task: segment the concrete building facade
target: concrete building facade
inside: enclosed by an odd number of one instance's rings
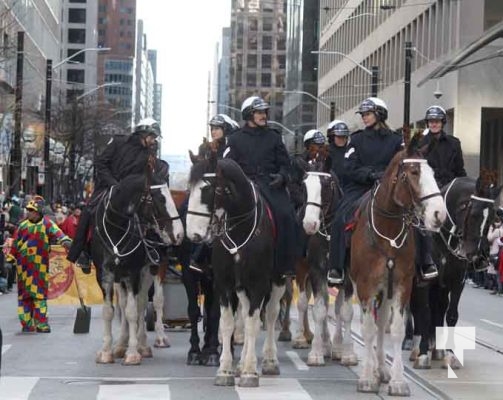
[[[285,85],[286,61],[286,0],[271,1],[249,0],[233,0],[231,8],[231,55],[229,99],[229,107],[240,108],[241,104],[245,98],[254,95],[260,96],[270,103],[271,107],[269,114],[271,120],[281,122],[283,115],[283,92]],[[241,118],[240,113],[230,109],[228,114],[240,122]]]
[[[230,71],[231,43],[231,27],[224,27],[222,30],[222,37],[220,45],[220,58],[218,62],[218,71],[217,102],[217,113],[229,114],[229,110],[227,106],[229,106]]]
[[[418,127],[422,127],[425,109],[434,103],[446,108],[448,115],[447,131],[461,139],[468,175],[477,176],[480,168],[485,166],[485,159],[479,155],[488,149],[481,148],[481,144],[486,142],[486,136],[499,129],[499,137],[503,126],[503,81],[502,76],[503,60],[495,57],[476,64],[461,67],[437,80],[429,80],[418,86],[438,66],[449,62],[455,54],[482,35],[489,28],[503,19],[503,3],[499,0],[463,1],[455,0],[437,0],[419,3],[412,0],[381,1],[367,0],[321,0],[320,50],[341,52],[345,55],[319,55],[318,93],[322,100],[335,101],[339,118],[347,121],[353,129],[362,125],[355,113],[358,104],[370,94],[370,77],[357,63],[369,69],[374,65],[380,68],[379,96],[388,103],[390,126],[396,129],[402,126],[404,110],[404,84],[405,42],[410,41],[413,47],[412,78],[411,122]],[[488,45],[472,58],[493,54],[502,47],[501,39]],[[329,120],[329,110],[318,107],[318,125],[326,125]],[[488,167],[498,170],[501,181],[503,169],[501,162]],[[498,140],[499,148],[492,150],[502,152],[503,141]]]
[[[134,121],[135,123],[144,118],[153,117],[154,109],[154,75],[148,52],[147,40],[147,36],[144,32],[142,20],[138,20],[137,25],[136,55],[135,62],[135,76],[134,99]]]
[[[148,59],[151,65],[153,76],[154,85],[153,94],[153,118],[161,124],[162,118],[162,84],[158,83],[157,76],[157,50],[148,49]]]

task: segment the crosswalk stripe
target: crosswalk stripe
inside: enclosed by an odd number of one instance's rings
[[[300,384],[297,379],[284,378],[280,379],[276,378],[260,378],[260,386],[257,388],[243,388],[236,385],[236,390],[240,399],[241,400],[261,400],[265,399],[284,400],[312,400],[312,398],[303,388]]]
[[[37,383],[40,378],[34,377],[0,377],[0,399],[19,400],[27,400],[30,394],[34,387]]]
[[[286,354],[294,364],[297,369],[301,371],[305,371],[309,370],[309,366],[305,363],[304,362],[295,351],[286,351]]]
[[[165,384],[129,384],[119,385],[114,384],[110,385],[100,385],[98,394],[96,399],[99,400],[170,400],[170,392],[169,385]]]
[[[2,345],[1,353],[2,355],[8,351],[11,347],[13,345],[7,344],[9,345]]]

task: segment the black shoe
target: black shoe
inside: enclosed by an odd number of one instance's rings
[[[424,266],[421,271],[422,276],[423,280],[430,280],[435,278],[438,277],[438,270],[435,264],[431,264]]]
[[[83,274],[90,274],[91,272],[91,263],[90,258],[84,250],[80,255],[76,263],[82,270]]]
[[[332,286],[339,285],[343,284],[344,280],[344,272],[336,269],[330,269],[327,275],[328,286]]]

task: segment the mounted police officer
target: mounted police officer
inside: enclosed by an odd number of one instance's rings
[[[311,129],[305,133],[303,138],[304,150],[302,157],[306,162],[313,160],[316,156],[320,148],[325,145],[325,137],[322,132],[316,129]]]
[[[345,182],[344,195],[334,217],[331,235],[329,264],[331,268],[327,277],[329,285],[338,285],[344,282],[344,270],[346,251],[346,243],[344,231],[346,225],[352,218],[362,196],[373,187],[378,180],[382,178],[386,168],[392,159],[403,147],[403,139],[401,135],[391,130],[385,122],[388,116],[388,110],[384,101],[378,98],[371,97],[361,103],[357,112],[361,115],[365,128],[352,134],[350,143],[344,156]]]
[[[342,188],[344,187],[344,177],[345,173],[344,162],[344,156],[347,150],[350,134],[348,126],[344,121],[339,120],[335,120],[330,122],[327,128],[327,135],[329,146],[329,151],[331,162],[331,168],[337,177]]]
[[[227,145],[227,138],[239,129],[239,124],[235,121],[225,114],[217,114],[211,118],[208,124],[210,127],[210,131],[211,137],[216,149],[217,157],[219,159],[223,158],[223,154]],[[208,155],[204,153],[208,150],[208,146],[201,146],[199,152],[199,156],[205,157]]]
[[[75,237],[67,257],[69,261],[79,264],[85,273],[90,273],[90,259],[86,245],[86,238],[94,208],[104,192],[127,176],[144,173],[149,157],[155,154],[157,147],[157,140],[161,135],[160,127],[157,121],[151,118],[147,118],[142,120],[135,126],[131,135],[125,136],[117,136],[111,139],[102,153],[95,161],[94,165],[96,180],[96,187],[87,207],[82,211]]]
[[[447,135],[443,129],[447,121],[447,116],[445,111],[441,106],[433,105],[426,110],[425,119],[428,128],[428,132],[421,141],[420,146],[427,146],[425,157],[433,170],[435,178],[439,187],[443,187],[452,181],[455,177],[463,177],[467,175],[464,166],[463,156],[459,139],[451,135]],[[430,233],[416,231],[416,244],[417,248],[416,257],[416,263],[420,266],[421,273],[424,280],[432,279],[438,276],[438,270],[432,258],[432,238]]]
[[[281,275],[294,275],[294,263],[298,250],[296,244],[297,229],[293,207],[291,203],[285,186],[287,182],[290,165],[289,157],[280,134],[268,127],[267,123],[269,106],[262,98],[253,95],[244,101],[241,108],[242,116],[246,124],[229,138],[228,145],[224,157],[230,158],[238,163],[246,175],[260,187],[261,192],[267,200],[273,212],[277,230],[275,261],[275,268]]]

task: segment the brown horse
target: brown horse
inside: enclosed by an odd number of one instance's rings
[[[395,156],[386,170],[381,183],[373,189],[368,199],[362,203],[360,209],[361,213],[356,222],[351,241],[350,264],[350,278],[356,291],[361,306],[362,316],[362,331],[366,349],[363,370],[358,382],[358,392],[378,392],[380,382],[389,383],[389,395],[410,396],[410,390],[404,378],[401,346],[405,334],[404,309],[410,298],[414,270],[415,243],[411,228],[421,222],[422,227],[428,230],[438,231],[446,216],[446,208],[430,167],[416,150],[417,138],[413,138],[408,148]],[[394,352],[391,373],[386,365],[383,344],[385,327],[391,311],[391,337]],[[377,347],[373,346],[377,338]]]

